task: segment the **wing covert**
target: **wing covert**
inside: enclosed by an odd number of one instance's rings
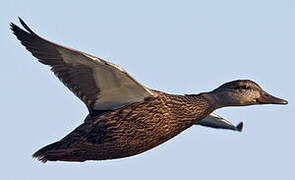
[[[154,96],[151,91],[139,83],[124,70],[120,67],[97,57],[69,48],[57,44],[44,39],[36,34],[25,24],[23,20],[19,18],[19,19],[25,30],[12,23],[11,24],[11,29],[16,36],[26,48],[35,57],[42,63],[50,66],[55,75],[78,97],[85,103],[89,110],[112,110],[136,102],[142,102],[145,98],[149,98]]]

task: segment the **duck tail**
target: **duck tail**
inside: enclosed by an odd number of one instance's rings
[[[42,148],[33,154],[33,158],[36,158],[44,163],[45,163],[48,161],[85,161],[78,158],[80,156],[76,156],[79,151],[78,149],[74,148],[69,148],[65,147],[63,142],[59,141],[54,143],[53,143],[46,146]]]

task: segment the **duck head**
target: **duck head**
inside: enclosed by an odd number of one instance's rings
[[[288,104],[288,101],[275,97],[270,94],[266,92],[256,83],[250,80],[236,80],[224,84],[209,93],[211,97],[209,98],[213,99],[214,103],[216,107],[214,108],[218,108],[228,106],[243,106],[259,104]]]

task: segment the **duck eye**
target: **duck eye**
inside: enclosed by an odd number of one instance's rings
[[[236,89],[250,89],[250,87],[245,85],[241,85],[243,86],[234,86],[231,88]]]
[[[245,85],[241,86],[240,85],[240,89],[250,89],[250,87]]]

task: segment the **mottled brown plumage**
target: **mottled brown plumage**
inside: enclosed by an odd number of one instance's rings
[[[55,75],[78,97],[83,101],[89,110],[89,114],[82,124],[64,138],[37,151],[33,156],[43,161],[76,161],[112,159],[126,157],[141,153],[169,140],[194,124],[210,127],[228,129],[242,131],[243,124],[241,123],[237,126],[232,125],[231,123],[212,113],[215,109],[227,106],[241,106],[259,104],[287,104],[287,101],[272,96],[264,91],[259,85],[252,81],[248,80],[240,80],[229,82],[210,92],[193,95],[174,95],[149,89],[139,83],[123,69],[116,65],[94,56],[56,44],[42,38],[36,34],[20,19],[21,23],[25,29],[25,31],[11,22],[11,27],[12,31],[25,47],[29,51],[42,63],[50,66]]]
[[[209,102],[203,96],[188,96],[172,95],[164,93],[159,93],[159,96],[141,103],[137,103],[106,113],[96,116],[85,122],[60,141],[51,145],[46,146],[34,154],[35,157],[39,157],[42,161],[50,160],[79,161],[112,159],[125,157],[141,153],[154,147],[168,140],[194,124],[199,120],[204,118],[213,111]]]

